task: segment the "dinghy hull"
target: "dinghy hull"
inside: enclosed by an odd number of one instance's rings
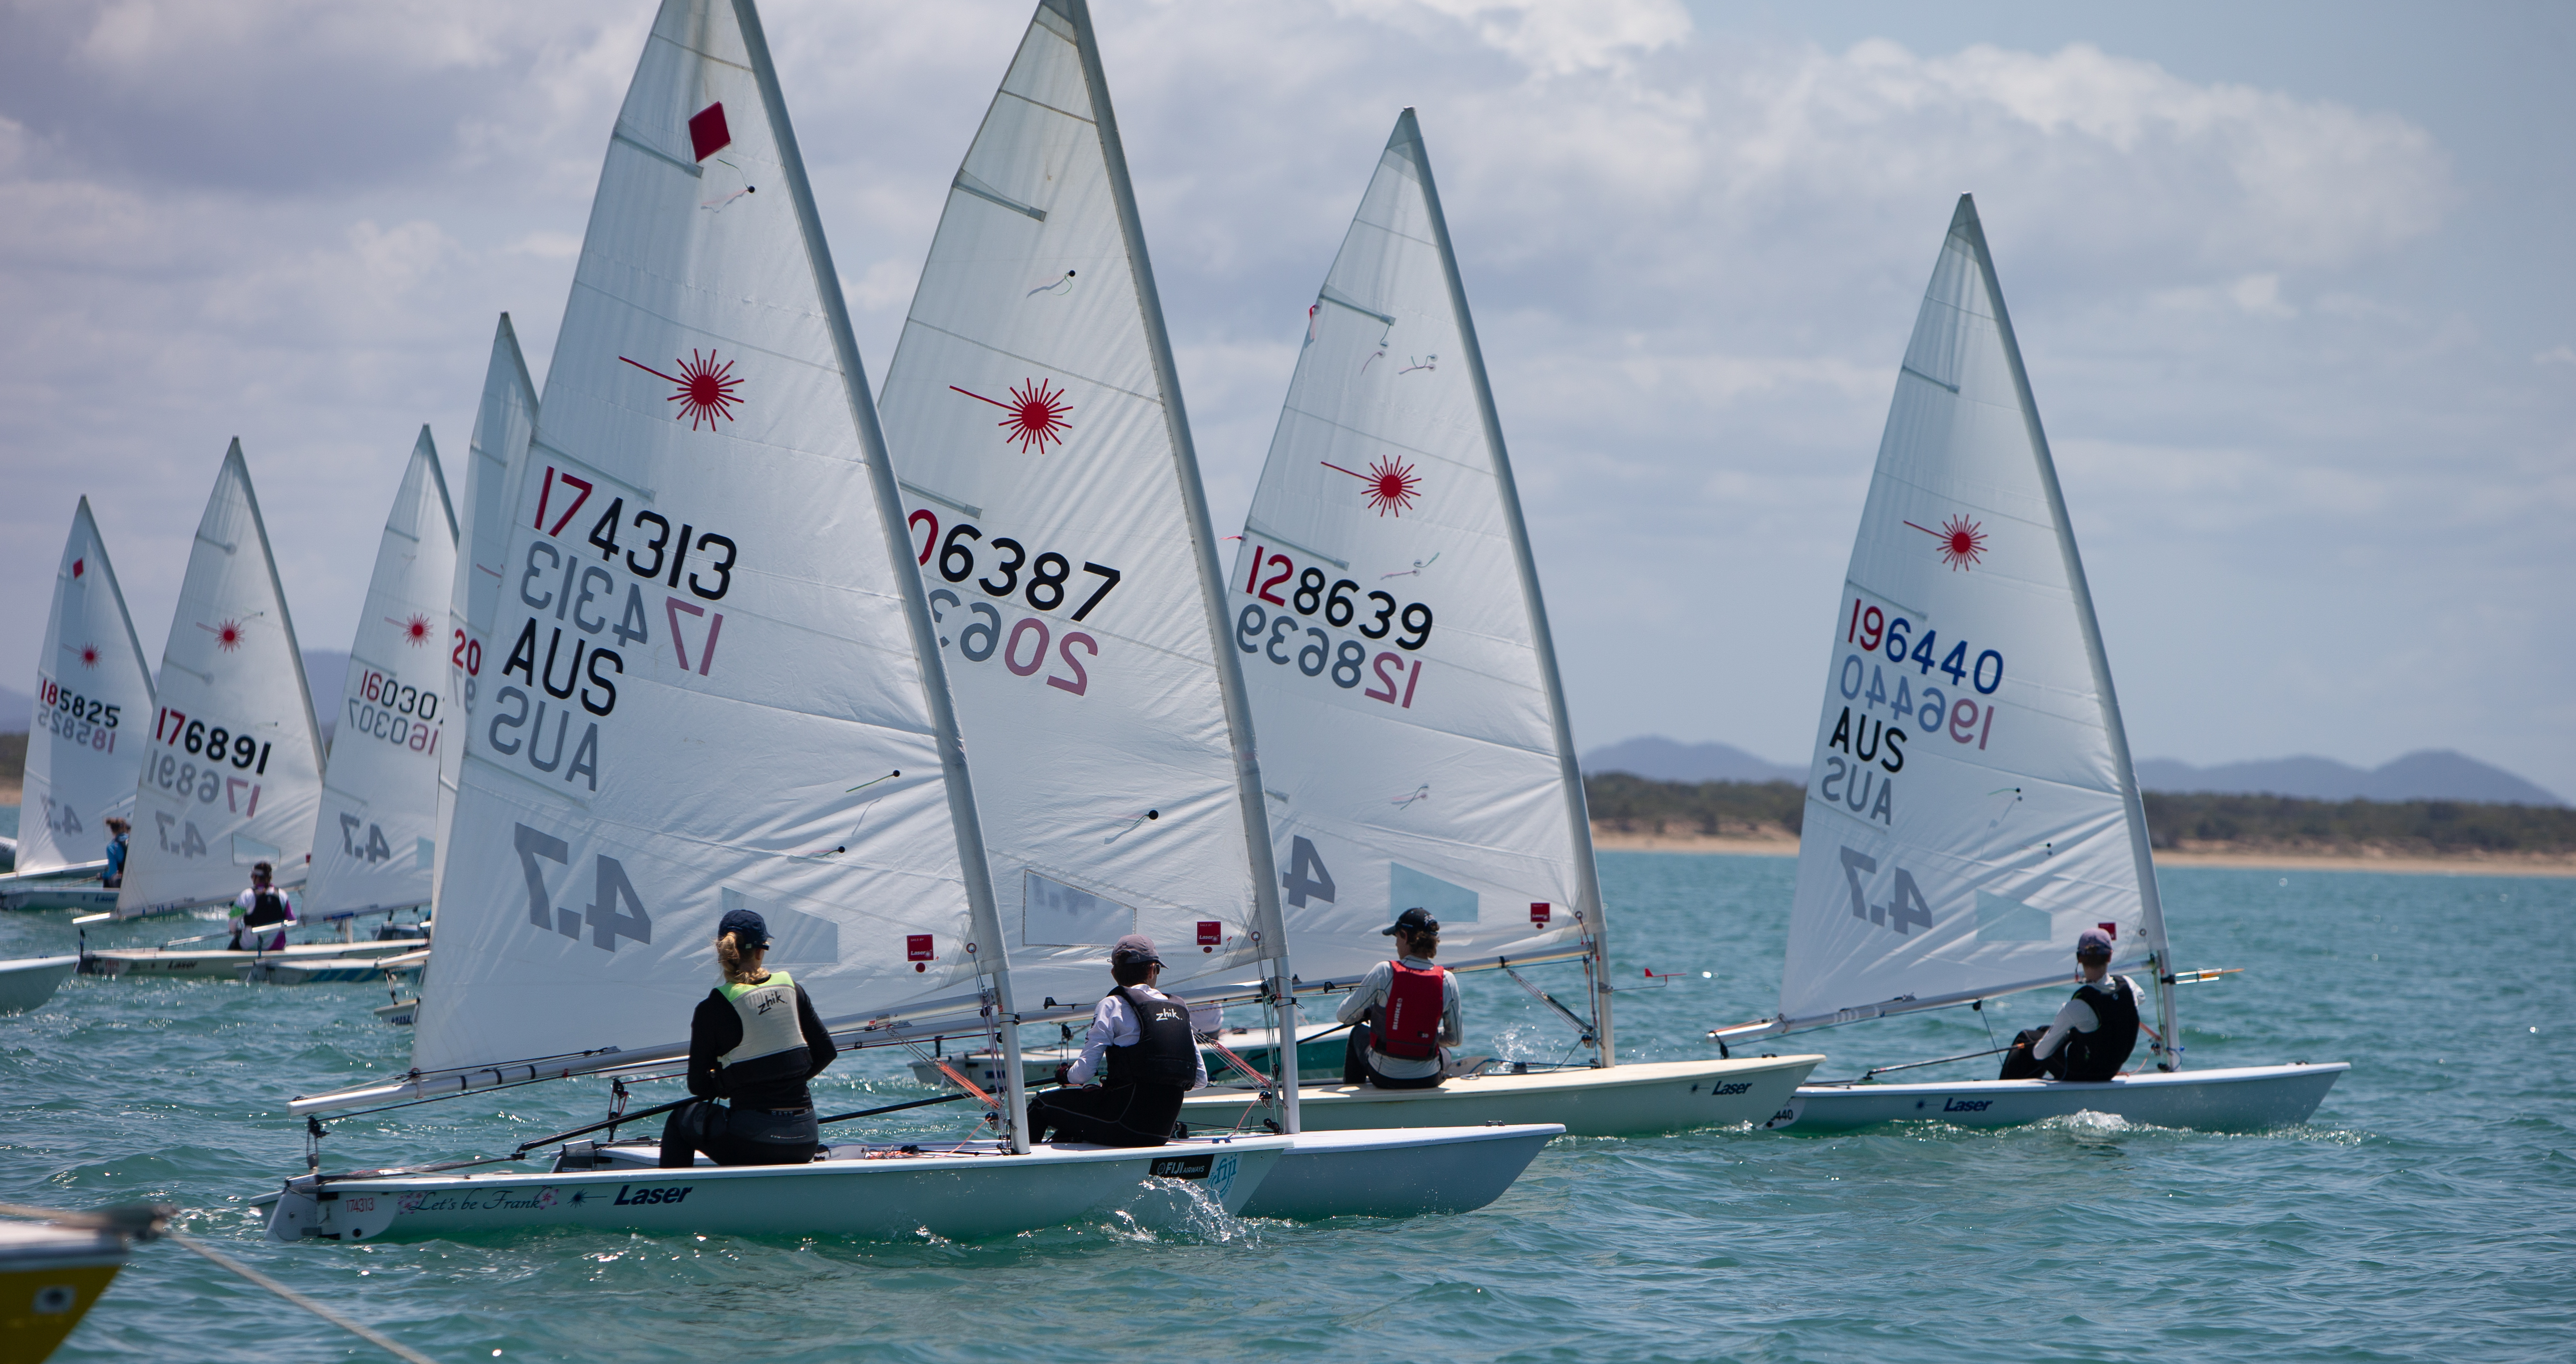
[[[293,944],[278,952],[264,953],[225,950],[199,951],[165,948],[91,950],[81,961],[85,974],[187,979],[242,980],[245,972],[269,961],[296,962],[384,957],[417,950],[417,943],[403,941]],[[360,979],[377,978],[371,971]]]
[[[20,885],[0,891],[0,910],[26,911],[73,910],[85,913],[106,913],[115,910],[119,890],[74,881],[69,883]]]
[[[1825,1057],[1812,1054],[1713,1061],[1630,1063],[1599,1069],[1453,1077],[1435,1090],[1382,1090],[1367,1086],[1313,1086],[1298,1091],[1302,1126],[1309,1132],[1489,1124],[1561,1124],[1571,1136],[1644,1135],[1765,1122],[1785,1106],[1793,1090]],[[1183,1101],[1182,1120],[1196,1127],[1229,1128],[1262,1120],[1268,1113],[1253,1090],[1223,1088],[1199,1091]]]
[[[37,1362],[46,1359],[74,1329],[127,1262],[129,1250],[125,1237],[107,1231],[34,1223],[0,1224],[0,1336],[0,1360]]]
[[[388,957],[283,958],[275,954],[265,954],[260,961],[239,967],[239,978],[248,983],[295,985],[363,982],[381,984],[393,979],[416,980],[424,968],[428,954],[424,950]]]
[[[1000,1155],[986,1142],[955,1152],[848,1146],[833,1148],[833,1157],[803,1165],[654,1169],[633,1146],[600,1151],[609,1169],[445,1176],[292,1180],[273,1205],[267,1231],[273,1239],[399,1240],[565,1228],[617,1232],[814,1236],[873,1241],[984,1240],[1079,1220],[1097,1210],[1117,1211],[1140,1195],[1167,1194],[1184,1181],[1230,1213],[1240,1208],[1290,1145],[1281,1136],[1180,1141],[1158,1149],[1044,1145],[1023,1156]]]
[[[1242,1208],[1242,1216],[1306,1221],[1341,1216],[1401,1217],[1474,1211],[1496,1200],[1519,1178],[1546,1143],[1567,1130],[1560,1124],[1303,1132],[1291,1138],[1291,1147]]]
[[[2129,1075],[2092,1083],[2033,1080],[1993,1080],[1935,1084],[1845,1084],[1801,1086],[1765,1126],[1805,1134],[1843,1131],[1905,1121],[1936,1121],[1964,1127],[1998,1128],[2087,1112],[2115,1115],[2130,1123],[2216,1132],[2258,1131],[2307,1121],[2349,1064],[2301,1064]]]
[[[22,959],[0,963],[0,1014],[13,1014],[33,1010],[48,1001],[62,981],[70,975],[79,964],[80,958],[76,955]]]

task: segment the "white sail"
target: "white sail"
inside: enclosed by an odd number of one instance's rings
[[[1306,339],[1228,582],[1233,634],[1256,710],[1292,955],[1302,980],[1351,979],[1389,954],[1380,930],[1405,908],[1423,907],[1442,923],[1442,958],[1458,963],[1533,960],[1581,952],[1585,930],[1602,927],[1588,826],[1517,496],[1418,128],[1410,109],[1399,120],[1309,316]]]
[[[664,0],[612,135],[529,453],[508,502],[505,568],[441,885],[437,957],[418,1018],[415,1062],[429,1070],[611,1047],[632,1051],[683,1045],[693,1007],[717,980],[712,938],[728,908],[758,909],[777,939],[769,963],[790,970],[829,1020],[988,998],[976,965],[997,966],[972,835],[971,795],[942,716],[946,688],[921,652],[927,630],[844,310],[749,0]]]
[[[123,918],[227,900],[247,885],[250,865],[270,861],[281,885],[305,879],[321,789],[319,739],[300,652],[238,439],[230,445],[196,534],[161,666],[155,708],[144,732],[151,742],[140,775],[130,858],[116,913]]]
[[[27,743],[22,811],[15,868],[20,875],[92,862],[104,857],[109,838],[103,820],[132,811],[140,768],[150,748],[153,689],[150,673],[86,497],[77,506],[60,562],[39,660],[35,705]]]
[[[1824,699],[1813,757],[1779,1010],[1790,1027],[1888,1008],[1974,998],[2073,978],[2073,941],[2084,927],[2113,925],[2123,960],[2162,950],[2163,931],[2133,774],[2072,533],[1973,203],[1962,196],[1905,356],[1832,632]]]
[[[971,761],[1016,994],[1026,1008],[1089,1003],[1107,987],[1106,948],[1127,932],[1153,936],[1165,961],[1164,989],[1252,978],[1279,947],[1263,849],[1249,735],[1230,720],[1212,540],[1181,403],[1086,12],[1071,0],[1041,3],[956,177],[880,400]]]
[[[424,424],[387,519],[351,651],[313,843],[314,860],[303,911],[308,919],[335,912],[410,907],[429,902],[440,841],[441,777],[464,722],[450,700],[450,654],[445,612],[456,574],[457,540],[454,516],[430,429]]]
[[[537,397],[507,313],[499,319],[469,450],[446,637],[449,660],[447,703],[460,722],[442,757],[437,828],[441,842],[438,875],[444,873],[446,832],[451,822],[462,756],[471,739],[470,719],[475,711],[500,599],[510,527],[511,472],[524,462],[537,414]],[[501,661],[496,655],[489,665],[497,669]]]

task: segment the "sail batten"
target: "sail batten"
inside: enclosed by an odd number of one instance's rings
[[[1835,620],[1812,768],[1777,1026],[1802,1026],[1899,1000],[1968,1001],[2071,978],[2076,933],[2106,925],[2129,963],[2164,950],[2142,813],[2087,587],[2042,427],[1972,200],[1962,197],[1909,340]]]

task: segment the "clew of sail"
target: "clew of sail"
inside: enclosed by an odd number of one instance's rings
[[[137,790],[132,849],[115,914],[130,917],[231,900],[247,883],[251,864],[270,861],[281,885],[304,881],[321,791],[320,747],[303,664],[239,439],[231,442],[196,533],[161,667],[153,712],[135,718],[136,738],[148,742]]]
[[[903,478],[909,526],[972,761],[1015,992],[1025,1008],[1086,1006],[1107,988],[1106,948],[1128,932],[1153,936],[1166,964],[1162,987],[1178,991],[1250,983],[1279,948],[1250,735],[1233,705],[1211,533],[1166,338],[1087,15],[1080,3],[1041,3],[955,179],[881,396],[888,439]]]
[[[353,645],[312,847],[314,858],[305,904],[305,916],[425,905],[431,896],[438,842],[442,769],[455,743],[447,722],[461,718],[448,703],[451,648],[441,628],[455,573],[457,529],[435,446],[424,424],[387,519]]]
[[[1441,921],[1442,959],[1460,965],[1573,957],[1603,928],[1588,827],[1539,590],[1509,464],[1416,119],[1404,111],[1309,315],[1302,350],[1227,586],[1231,628],[1265,745],[1264,769],[1292,956],[1304,981],[1353,979],[1389,953],[1380,929],[1416,905]]]
[[[1810,781],[1780,1003],[1780,1025],[1795,1027],[2068,982],[2080,930],[2111,924],[2124,963],[2163,952],[2163,929],[2134,778],[2073,535],[1973,202],[1962,196],[1906,351],[1835,620]]]
[[[917,1009],[1009,1006],[983,894],[971,809],[934,660],[923,662],[928,620],[904,550],[865,383],[773,73],[748,0],[664,0],[614,129],[527,458],[512,475],[500,587],[441,886],[437,964],[418,1017],[415,1062],[430,1071],[608,1047],[647,1053],[684,1044],[692,1008],[718,980],[712,939],[727,909],[757,909],[774,935],[770,964],[792,970],[828,1021]]]
[[[469,449],[445,644],[448,660],[446,704],[459,726],[442,755],[436,835],[440,840],[438,874],[443,876],[446,832],[451,822],[459,771],[492,642],[491,631],[501,597],[510,526],[511,471],[524,462],[537,414],[537,397],[507,313],[500,315]],[[497,670],[502,660],[494,654],[490,666]]]
[[[24,769],[24,790],[15,869],[21,875],[97,862],[109,841],[104,819],[131,812],[141,767],[151,747],[149,731],[154,704],[152,679],[91,508],[84,496],[77,505],[59,566],[42,647]]]

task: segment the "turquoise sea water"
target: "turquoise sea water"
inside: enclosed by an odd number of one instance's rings
[[[408,1037],[371,1018],[381,989],[73,980],[40,1012],[0,1020],[0,1199],[73,1207],[156,1197],[188,1207],[190,1228],[439,1360],[1238,1359],[2568,1359],[2576,1344],[2576,880],[2176,869],[2162,875],[2181,965],[2250,968],[2182,995],[2194,1066],[2319,1059],[2354,1063],[2309,1127],[2257,1136],[2217,1136],[2079,1120],[1995,1134],[1926,1126],[1816,1139],[1740,1130],[1554,1143],[1502,1201],[1468,1216],[1316,1225],[1253,1222],[1161,1238],[1100,1224],[981,1244],[572,1235],[410,1245],[272,1245],[242,1202],[302,1165],[285,1098],[402,1069]],[[1630,1060],[1709,1056],[1704,1029],[1771,1011],[1793,864],[1787,859],[1617,853],[1602,860],[1623,989],[1650,967],[1682,979],[1619,997],[1619,1035]],[[146,1246],[57,1359],[335,1360],[383,1356],[171,1246]],[[520,1090],[338,1124],[324,1147],[335,1168],[479,1154],[600,1114],[596,1084]],[[1987,1021],[1962,1010],[1809,1035],[1831,1075],[1985,1046]],[[1555,1057],[1570,1039],[1507,981],[1469,983],[1471,1030],[1508,1055]],[[824,1100],[925,1095],[891,1057],[843,1058],[820,1083]],[[68,915],[0,918],[0,957],[70,950]],[[2043,1020],[2055,997],[2030,995],[1992,1009],[1996,1035]],[[102,946],[206,931],[177,920],[92,933]],[[952,1109],[890,1119],[871,1134],[958,1132]]]

